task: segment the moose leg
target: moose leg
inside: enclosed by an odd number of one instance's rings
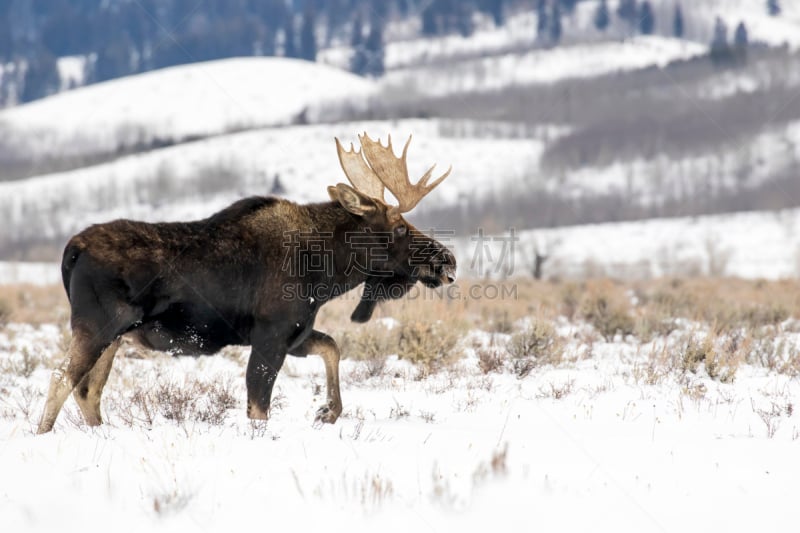
[[[120,343],[119,338],[106,348],[94,366],[85,376],[74,390],[73,395],[83,415],[86,422],[89,426],[96,426],[102,424],[102,419],[100,411],[100,402],[103,389],[107,381],[115,355]]]
[[[97,341],[92,334],[82,330],[75,330],[65,359],[61,365],[53,372],[44,410],[37,433],[42,434],[52,430],[55,421],[66,399],[78,383],[80,383],[93,367],[107,346]]]
[[[334,423],[342,413],[342,403],[340,394],[339,371],[340,352],[334,339],[322,332],[314,330],[305,341],[292,351],[292,355],[303,356],[310,354],[319,354],[323,359],[325,365],[327,392],[327,405],[318,410],[316,420],[325,423]]]
[[[252,419],[259,420],[268,420],[273,386],[286,355],[285,351],[276,351],[268,347],[257,344],[253,345],[246,372],[247,402],[247,416]]]

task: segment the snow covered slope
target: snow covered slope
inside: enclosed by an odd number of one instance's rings
[[[610,73],[634,70],[651,66],[662,66],[672,61],[690,58],[705,53],[707,46],[682,40],[655,36],[640,37],[620,41],[611,41],[565,45],[553,48],[509,53],[442,64],[422,65],[390,71],[381,80],[384,90],[392,95],[399,87],[421,94],[445,95],[476,91],[496,90],[511,86],[550,83],[569,78],[586,78]]]
[[[731,34],[738,23],[743,21],[747,28],[750,40],[763,42],[771,45],[780,46],[786,44],[793,48],[800,48],[800,4],[795,0],[785,0],[780,2],[782,13],[776,17],[770,16],[767,11],[765,0],[695,0],[691,2],[683,2],[684,11],[696,19],[705,20],[711,24],[718,15],[727,25]],[[674,4],[673,0],[659,0],[658,4],[668,6]]]
[[[461,195],[478,194],[522,179],[541,156],[543,144],[533,139],[486,139],[468,131],[463,136],[453,137],[447,132],[459,125],[444,121],[409,120],[394,122],[370,122],[269,129],[224,136],[127,157],[93,167],[0,184],[0,215],[6,224],[0,237],[12,241],[42,237],[65,237],[91,223],[122,217],[149,220],[173,220],[203,218],[246,194],[270,194],[275,190],[277,175],[284,195],[296,201],[319,201],[327,199],[326,187],[344,179],[336,156],[334,136],[344,141],[357,141],[356,134],[365,131],[386,141],[386,135],[391,132],[397,153],[412,132],[415,136],[409,152],[409,171],[419,178],[432,163],[438,162],[442,172],[452,163],[454,170],[445,187],[438,189],[428,201],[455,203]]]
[[[331,67],[303,61],[280,58],[240,58],[173,67],[93,85],[0,112],[0,129],[17,150],[46,154],[50,156],[113,151],[118,147],[149,143],[154,139],[176,139],[217,134],[235,130],[293,123],[302,112],[309,121],[326,105],[356,105],[375,90],[370,81]]]

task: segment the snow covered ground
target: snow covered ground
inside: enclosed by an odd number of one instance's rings
[[[103,399],[107,425],[93,430],[82,426],[71,398],[52,434],[33,436],[50,371],[39,365],[26,376],[7,371],[0,374],[0,529],[7,531],[105,531],[112,523],[117,531],[226,530],[255,523],[289,530],[392,531],[578,530],[617,531],[790,530],[795,520],[793,488],[800,473],[796,453],[800,424],[795,403],[800,390],[797,380],[759,367],[741,366],[734,383],[722,383],[702,373],[670,374],[651,385],[646,377],[647,350],[618,338],[613,342],[594,342],[590,354],[555,366],[542,366],[521,379],[507,369],[483,375],[473,349],[489,342],[489,335],[475,331],[463,340],[467,354],[457,367],[418,380],[412,366],[392,358],[376,377],[365,377],[365,362],[343,362],[345,415],[333,426],[313,427],[314,412],[323,400],[324,371],[320,359],[290,360],[278,378],[272,419],[265,425],[248,423],[244,413],[244,361],[239,354],[196,359],[118,357]],[[136,391],[191,389],[199,383],[224,387],[234,404],[213,422],[169,419],[157,406],[151,422],[130,415]],[[58,356],[59,329],[15,325],[0,334],[0,360],[6,365],[27,353],[47,359]],[[563,334],[576,337],[582,327],[562,323]],[[574,340],[568,350],[585,350]],[[207,394],[193,399],[204,406]]]
[[[292,124],[302,112],[306,114],[305,120],[314,121],[320,110],[331,104],[357,106],[375,91],[371,81],[334,68],[298,60],[279,58],[238,58],[179,66],[113,80],[57,95],[0,112],[0,127],[13,135],[11,146],[23,152],[56,155],[113,152],[120,146],[134,146],[138,143],[150,143],[153,139],[178,140],[186,137],[211,135],[259,127]]]

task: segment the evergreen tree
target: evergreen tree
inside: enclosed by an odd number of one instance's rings
[[[617,14],[619,18],[631,25],[635,25],[637,18],[637,5],[636,0],[620,0],[617,10]]]
[[[389,16],[389,13],[391,2],[384,0],[371,0],[370,8],[371,12],[371,19],[372,23],[377,23],[384,27]]]
[[[295,30],[294,27],[294,18],[292,14],[289,14],[285,22],[284,29],[284,57],[294,58],[298,56],[297,50]]]
[[[731,51],[728,40],[728,31],[727,27],[721,18],[717,16],[715,24],[712,41],[710,45],[710,56],[713,63],[720,64],[729,61],[732,57]]]
[[[366,73],[367,59],[364,43],[363,34],[363,22],[360,14],[357,14],[353,24],[351,40],[351,45],[353,52],[351,59],[350,69],[354,74],[363,75]]]
[[[610,23],[610,17],[608,5],[606,0],[601,0],[597,7],[594,17],[594,24],[597,29],[602,32],[605,32],[608,27]]]
[[[746,62],[749,42],[748,32],[743,21],[741,21],[737,26],[734,35],[734,53],[738,61],[742,62]]]
[[[578,0],[556,0],[556,1],[564,11],[569,14],[572,14],[575,10]]]
[[[6,13],[3,12],[3,6],[4,2],[0,1],[0,63],[9,60],[13,54],[13,41],[11,33],[11,29],[10,20]]]
[[[735,47],[740,48],[746,48],[749,43],[748,32],[745,25],[743,21],[738,24],[736,28],[734,36],[734,43]]]
[[[364,47],[367,59],[365,71],[365,74],[378,77],[384,74],[384,56],[385,55],[383,38],[383,30],[382,25],[378,22],[373,20],[370,26],[370,30],[365,42]]]
[[[505,22],[504,13],[504,0],[479,0],[478,9],[483,12],[491,15],[495,26],[499,27],[503,26]]]
[[[38,50],[27,60],[27,67],[24,77],[24,84],[21,99],[23,102],[27,102],[54,94],[60,89],[60,76],[58,70],[56,57],[48,50],[43,48]]]
[[[458,32],[464,37],[468,37],[472,35],[474,31],[473,17],[475,6],[471,1],[462,1],[458,3],[456,21]]]
[[[132,73],[132,42],[127,34],[123,34],[119,39],[115,39],[97,53],[97,57],[94,66],[92,79],[96,82],[100,82],[128,75]]]
[[[555,3],[552,10],[549,31],[549,35],[551,43],[556,44],[560,42],[562,36],[562,32],[561,9],[559,3]]]
[[[640,32],[644,35],[650,35],[653,33],[655,26],[655,18],[651,3],[648,1],[644,1],[641,6],[639,16],[639,26]]]
[[[673,36],[677,38],[683,38],[685,30],[684,27],[684,20],[680,4],[676,4],[673,21]]]
[[[300,38],[300,57],[308,61],[316,61],[317,52],[317,48],[315,32],[315,19],[314,12],[310,9],[305,11],[303,17]]]
[[[782,10],[780,5],[779,0],[767,0],[767,10],[770,16],[777,16],[781,14]]]
[[[81,29],[92,25],[83,14],[69,2],[52,2],[39,23],[41,27],[41,44],[59,56],[70,55],[76,55],[87,52],[92,46],[92,33]],[[103,44],[118,38],[120,32],[114,30],[122,24],[106,11],[101,11],[94,16],[104,21],[95,31],[103,37]]]
[[[270,192],[270,195],[281,196],[286,194],[286,190],[282,183],[280,179],[280,175],[276,173],[273,182]]]
[[[326,36],[326,44],[330,46],[333,36],[345,26],[348,14],[345,0],[330,0],[325,2]]]
[[[426,6],[422,12],[422,34],[425,36],[435,36],[439,34],[437,15],[437,11],[435,7],[435,3],[431,2]]]
[[[541,39],[545,37],[547,31],[550,25],[547,7],[547,0],[537,0],[537,37]]]
[[[397,0],[396,7],[397,7],[397,11],[401,18],[405,18],[409,16],[410,9],[409,2],[412,0]]]

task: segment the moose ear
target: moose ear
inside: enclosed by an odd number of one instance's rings
[[[328,186],[328,192],[331,199],[339,203],[348,211],[356,215],[361,216],[374,213],[378,207],[375,200],[361,193],[355,189],[343,183],[340,183],[335,186]]]

